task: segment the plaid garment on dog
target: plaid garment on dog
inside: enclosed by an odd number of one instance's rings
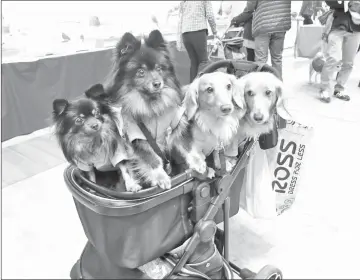
[[[97,170],[105,172],[114,170],[116,165],[124,160],[129,159],[128,151],[124,148],[123,144],[119,142],[116,150],[112,158],[111,159],[105,158],[105,154],[103,157],[100,155],[97,161],[91,162],[85,162],[82,160],[78,159],[75,161],[76,165],[80,170],[89,172],[90,171],[95,167]]]
[[[153,137],[159,145],[164,146],[166,145],[166,140],[168,135],[170,131],[176,127],[179,123],[182,116],[184,115],[185,109],[184,107],[179,107],[176,109],[172,109],[160,117],[155,119],[151,121],[145,121],[144,123],[145,125],[151,133]],[[126,122],[126,132],[130,142],[136,139],[143,140],[147,140],[147,139],[138,126],[135,121],[135,120],[129,117]]]

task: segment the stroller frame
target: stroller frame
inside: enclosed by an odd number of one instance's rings
[[[240,29],[235,36],[235,37],[230,38],[226,38],[229,31],[232,32],[236,32],[229,29],[233,26],[231,24],[225,31],[223,35],[217,43],[209,50],[208,59],[208,60],[212,60],[215,61],[220,59],[222,59],[217,56],[212,55],[217,51],[218,51],[220,47],[222,48],[224,55],[224,59],[234,59],[233,55],[231,50],[228,49],[228,45],[230,47],[234,47],[239,45],[240,44],[242,48],[244,39],[241,35],[244,31],[242,27]]]
[[[190,218],[195,225],[191,236],[186,245],[182,255],[176,264],[174,261],[172,270],[165,279],[180,279],[177,275],[188,276],[182,279],[211,279],[206,275],[193,269],[186,264],[188,260],[200,244],[208,243],[215,239],[215,245],[222,256],[225,279],[234,279],[234,272],[242,279],[282,279],[282,273],[278,268],[268,265],[261,269],[257,274],[247,269],[241,269],[229,261],[229,217],[237,213],[240,205],[231,205],[229,195],[231,188],[239,174],[246,167],[251,151],[258,140],[248,140],[245,144],[237,163],[232,172],[212,179],[207,179],[190,169],[172,178],[172,186],[170,190],[163,191],[156,188],[145,189],[136,194],[122,193],[115,193],[86,179],[78,169],[73,166],[68,167],[64,173],[64,179],[75,200],[101,215],[115,216],[110,212],[120,209],[115,205],[117,201],[113,201],[114,209],[105,206],[102,202],[111,199],[122,199],[122,204],[128,206],[122,209],[122,215],[129,215],[144,211],[156,205],[163,203],[183,194],[192,193],[192,204]],[[209,73],[224,67],[234,69],[247,65],[247,71],[272,71],[271,67],[260,65],[244,61],[238,62],[231,60],[224,60],[211,64],[204,69],[202,73]],[[81,258],[73,267],[70,275],[72,279],[82,279]],[[215,188],[216,196],[210,197],[210,188]],[[80,186],[76,181],[81,181],[92,193]],[[224,231],[218,228],[217,223],[223,221]],[[96,197],[96,202],[89,203],[89,196]],[[171,263],[171,258],[164,256]],[[230,207],[235,206],[235,211]]]

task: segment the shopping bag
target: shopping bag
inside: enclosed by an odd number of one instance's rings
[[[308,126],[303,125],[295,121],[288,120],[285,127],[278,130],[278,143],[274,148],[266,150],[262,150],[257,142],[256,145],[252,151],[247,168],[240,196],[240,206],[253,217],[265,219],[274,218],[290,208],[294,202],[300,186],[300,171],[304,170],[305,155],[308,149],[313,132],[313,128]]]
[[[240,206],[253,217],[256,218],[270,219],[277,216],[275,204],[276,198],[276,193],[272,190],[271,185],[272,175],[269,166],[266,151],[261,149],[258,142],[251,152],[248,164],[245,171],[244,183],[241,189],[240,198]]]
[[[279,130],[279,136],[277,146],[266,151],[268,166],[271,176],[271,189],[274,191],[276,199],[276,210],[278,215],[289,209],[292,205],[300,188],[300,174],[303,170],[307,154],[313,133],[313,128],[309,126],[304,125],[292,120],[288,120],[285,128]]]

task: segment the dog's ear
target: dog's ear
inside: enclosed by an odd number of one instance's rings
[[[183,102],[184,106],[186,110],[186,114],[188,118],[188,120],[191,120],[194,116],[198,108],[198,101],[197,103],[198,95],[199,79],[195,79],[187,88]]]
[[[245,88],[246,82],[245,77],[242,77],[238,79],[236,79],[236,77],[232,75],[230,75],[230,79],[232,83],[233,87],[233,91],[232,96],[234,103],[241,109],[246,109],[246,105],[244,96],[245,92]]]
[[[146,41],[147,46],[162,51],[168,52],[166,41],[164,39],[160,31],[158,30],[155,30],[151,31]]]
[[[69,105],[69,102],[65,99],[57,99],[53,101],[53,115],[54,119],[55,119],[61,116],[67,109]]]
[[[140,40],[135,37],[132,33],[128,32],[126,32],[117,44],[115,50],[115,56],[117,61],[124,57],[128,56],[128,55],[133,53],[136,49],[140,48],[141,42]]]
[[[96,101],[103,98],[105,96],[105,92],[104,88],[102,84],[95,84],[87,90],[85,92],[86,97],[92,99]]]
[[[277,98],[276,105],[276,111],[280,117],[286,120],[292,119],[290,114],[287,110],[285,104],[286,98],[284,95],[284,89],[283,82],[276,77],[274,75],[274,79],[276,79],[276,94]]]

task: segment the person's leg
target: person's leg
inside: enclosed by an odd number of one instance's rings
[[[254,63],[255,59],[255,53],[254,49],[250,48],[246,48],[247,56],[247,61],[253,61]]]
[[[206,30],[202,30],[194,32],[194,49],[196,53],[198,61],[198,66],[197,73],[201,71],[207,64],[208,62],[207,43],[207,34]]]
[[[342,63],[341,68],[337,76],[334,94],[336,97],[342,100],[349,101],[350,97],[348,95],[341,93],[344,91],[344,87],[352,71],[355,57],[357,53],[358,48],[360,41],[360,33],[346,33],[343,40],[342,47]]]
[[[190,83],[193,81],[197,74],[198,64],[199,64],[196,52],[194,48],[194,44],[193,39],[192,32],[189,32],[182,34],[183,38],[183,42],[189,56],[190,62]]]
[[[269,46],[271,58],[271,63],[273,68],[275,68],[278,72],[281,79],[282,81],[282,57],[284,46],[284,41],[286,32],[279,32],[275,33],[272,33],[270,37],[270,42]]]
[[[268,57],[269,45],[270,39],[270,35],[268,34],[261,34],[263,35],[259,35],[254,38],[255,44],[255,50],[254,48],[255,54],[255,61],[258,62],[263,63],[267,63]]]
[[[326,103],[330,102],[330,81],[336,71],[337,65],[341,61],[341,57],[343,37],[346,32],[341,30],[334,30],[329,33],[328,40],[324,54],[325,58],[325,62],[321,74],[321,86],[320,97],[321,101],[326,102]]]

